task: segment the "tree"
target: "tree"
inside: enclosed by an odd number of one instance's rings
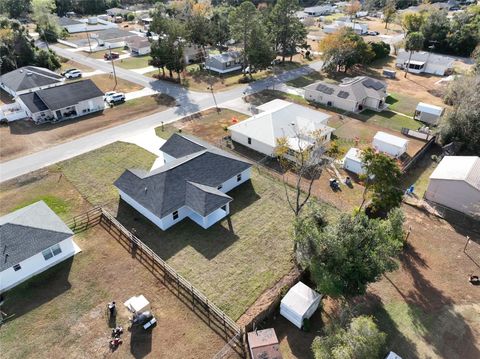
[[[312,344],[312,349],[315,359],[380,359],[384,353],[386,342],[386,334],[380,331],[375,323],[373,318],[368,316],[360,316],[353,319],[347,329],[338,328],[327,335],[323,337],[316,337]]]
[[[447,41],[447,35],[449,31],[450,27],[449,19],[447,17],[447,12],[442,10],[432,10],[426,13],[425,19],[420,29],[424,39],[423,48],[426,49],[432,46],[438,51],[444,51],[448,50]]]
[[[480,44],[478,45],[477,45],[473,52],[471,56],[474,61],[475,65],[474,66],[474,71],[475,73],[480,75]]]
[[[404,13],[401,17],[400,25],[406,34],[408,34],[414,32],[419,32],[423,24],[425,18],[423,13],[417,12],[406,12],[408,13]]]
[[[480,154],[480,74],[470,76],[463,76],[454,80],[449,86],[445,95],[444,101],[453,107],[442,118],[440,124],[440,141],[444,144],[455,142],[462,144],[462,148],[467,154],[476,155]]]
[[[369,63],[373,59],[374,54],[370,46],[364,41],[362,37],[354,33],[352,29],[348,28],[343,28],[336,32],[328,35],[320,41],[319,50],[323,53],[322,57],[324,61],[324,69],[330,72],[342,70],[346,72],[355,65]]]
[[[307,33],[305,27],[296,15],[296,13],[300,8],[298,0],[279,0],[273,8],[270,15],[270,20],[275,43],[275,49],[280,50],[282,57],[282,62],[284,62],[287,55],[295,53],[297,47],[305,42]]]
[[[269,67],[276,56],[276,54],[273,48],[271,39],[267,34],[265,26],[259,22],[254,22],[252,31],[250,35],[249,43],[257,45],[255,46],[251,46],[248,50],[247,54],[248,62],[251,66],[257,70],[263,70]]]
[[[424,40],[424,36],[419,32],[412,32],[408,34],[407,35],[405,41],[405,50],[409,52],[409,57],[405,71],[405,73],[404,77],[406,78],[409,71],[410,63],[412,55],[414,52],[419,51],[423,49]]]
[[[455,54],[463,56],[470,56],[477,45],[480,41],[480,14],[476,15],[469,12],[463,12],[461,13],[455,13],[453,17],[450,21],[450,28],[446,40],[449,51]]]
[[[369,148],[362,152],[362,161],[365,173],[362,177],[365,182],[365,188],[362,203],[359,210],[361,210],[366,201],[368,192],[371,194],[371,207],[374,212],[389,212],[391,209],[399,206],[402,200],[403,193],[400,189],[400,179],[402,174],[396,160],[382,153],[376,153],[373,149]]]
[[[378,60],[387,57],[390,53],[390,46],[389,44],[382,41],[378,42],[369,42],[369,44],[374,54],[374,56],[373,60]]]
[[[389,30],[388,29],[388,25],[394,18],[396,14],[396,1],[394,0],[388,0],[385,5],[382,11],[383,15],[383,20],[385,24],[385,29]]]
[[[58,23],[58,17],[54,13],[56,9],[56,5],[54,0],[32,0],[31,4],[32,10],[32,16],[37,26],[37,30],[46,42],[53,42],[57,40],[61,33],[61,30]]]
[[[206,45],[213,44],[211,34],[211,24],[210,20],[206,17],[201,15],[193,15],[188,19],[186,23],[187,39],[192,43],[202,48],[203,56],[206,57]]]
[[[356,17],[357,12],[359,12],[361,8],[361,4],[360,1],[356,0],[352,0],[345,8],[345,12],[350,18],[351,19]]]
[[[30,1],[24,0],[26,1],[16,0],[0,0],[0,14],[4,14],[8,15],[12,19],[18,19],[21,17],[26,16],[30,9]]]
[[[294,226],[294,237],[296,245],[297,260],[302,267],[309,270],[313,281],[320,292],[332,297],[344,297],[349,298],[364,294],[368,284],[379,280],[384,273],[397,269],[398,265],[396,259],[401,252],[404,242],[404,234],[403,229],[404,217],[402,211],[398,208],[391,211],[386,219],[371,219],[363,212],[353,215],[343,213],[336,222],[329,223],[317,215],[300,216],[296,220]]]
[[[323,145],[324,141],[321,131],[306,132],[296,128],[294,124],[290,125],[293,135],[289,138],[285,137],[277,138],[277,145],[275,150],[275,154],[279,161],[284,173],[283,178],[285,192],[289,206],[297,218],[303,208],[309,201],[314,181],[319,177],[322,172],[326,162],[323,156],[325,149]],[[293,194],[288,188],[289,176],[295,177],[295,182]],[[295,139],[294,149],[292,149],[291,139]]]
[[[242,42],[243,50],[243,68],[245,69],[248,65],[248,52],[251,46],[256,46],[256,44],[250,44],[249,39],[251,36],[252,31],[254,22],[258,21],[258,12],[252,2],[247,0],[245,1],[239,6],[232,11],[229,16],[229,22],[232,35],[235,40]]]
[[[226,43],[227,41],[231,39],[231,35],[230,28],[228,20],[230,11],[233,10],[229,7],[225,6],[219,6],[213,8],[213,15],[210,19],[210,42],[215,46],[219,47]]]

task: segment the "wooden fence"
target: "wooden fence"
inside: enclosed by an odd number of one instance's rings
[[[409,160],[402,168],[402,172],[405,173],[416,163],[420,160],[435,142],[436,138],[437,137],[433,136],[428,141],[414,156],[414,157]]]
[[[103,208],[97,207],[68,221],[67,225],[76,233],[86,230],[97,225],[101,226],[158,279],[190,309],[194,312],[207,324],[225,340],[231,349],[238,353],[241,357],[246,358],[244,335],[244,331],[238,324],[222,311],[202,293],[178,273],[152,250],[122,225],[116,218]]]

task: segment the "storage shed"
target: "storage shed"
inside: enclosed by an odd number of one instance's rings
[[[317,309],[320,303],[322,296],[301,282],[299,282],[291,288],[281,301],[280,308],[280,314],[300,329],[302,328],[304,319],[309,319]]]
[[[472,216],[480,216],[480,157],[476,156],[445,156],[430,176],[429,183],[425,195],[426,199],[444,206]]]
[[[385,153],[395,157],[399,157],[407,151],[408,140],[385,132],[380,131],[376,133],[373,139],[372,145],[377,151]]]
[[[361,175],[365,173],[361,157],[361,152],[362,151],[357,148],[352,147],[349,150],[346,154],[343,160],[343,168],[358,175]]]
[[[444,108],[437,106],[421,102],[419,102],[415,110],[414,119],[419,120],[419,121],[433,125],[436,125],[443,114]]]
[[[252,331],[247,334],[249,349],[250,347],[250,355],[252,359],[282,359],[282,355],[279,346],[279,342],[274,329],[268,327],[268,329]]]

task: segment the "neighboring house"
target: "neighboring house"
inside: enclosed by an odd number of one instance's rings
[[[321,81],[312,84],[305,87],[305,99],[329,106],[332,106],[346,111],[355,112],[359,112],[365,109],[371,109],[377,111],[383,111],[387,106],[385,102],[387,94],[387,87],[386,83],[364,76],[360,76],[353,78],[344,78],[340,84],[333,84]]]
[[[352,148],[349,149],[349,150],[346,154],[343,160],[343,168],[349,171],[358,175],[361,175],[365,173],[365,171],[362,160],[361,155],[362,155],[362,151],[357,148]]]
[[[109,21],[102,19],[99,17],[94,16],[86,18],[78,19],[74,19],[70,17],[61,17],[58,21],[60,26],[66,30],[70,33],[76,33],[90,31],[99,31],[111,28],[117,28],[117,25]]]
[[[319,140],[326,144],[329,141],[334,128],[327,126],[330,115],[296,104],[283,100],[277,99],[257,107],[259,113],[247,119],[229,127],[229,129],[232,140],[256,151],[271,157],[275,157],[275,151],[278,145],[277,140],[281,138],[286,138],[288,146],[290,150],[286,157],[294,161],[296,152],[312,147]]]
[[[146,37],[138,36],[132,36],[134,37],[129,37],[127,40],[127,45],[130,50],[131,54],[135,56],[140,56],[149,54],[151,51],[151,46],[150,42]]]
[[[418,52],[413,52],[410,61],[409,72],[414,74],[427,73],[442,76],[450,74],[453,70],[453,66],[455,59],[447,56],[436,54],[429,52],[422,51]],[[409,62],[409,53],[403,49],[400,49],[396,59],[396,65],[398,68],[405,69]]]
[[[310,16],[317,16],[328,15],[334,12],[335,10],[335,6],[327,5],[323,5],[325,6],[318,6],[308,7],[304,8],[303,12],[307,15]]]
[[[27,116],[37,123],[41,123],[51,121],[57,121],[69,119],[89,114],[97,111],[101,111],[105,108],[103,96],[105,94],[94,84],[92,80],[88,79],[69,83],[63,85],[35,91],[18,96],[17,101],[26,112]]]
[[[440,118],[443,114],[444,108],[437,106],[421,102],[419,102],[416,108],[414,115],[414,119],[419,121],[433,125],[437,125]]]
[[[437,166],[430,176],[428,187],[425,193],[425,198],[428,200],[472,216],[480,216],[480,157],[476,156],[445,156]]]
[[[280,305],[280,314],[300,329],[303,327],[304,321],[312,316],[319,306],[322,296],[303,283],[299,282],[293,286],[282,299]]]
[[[242,57],[240,52],[235,51],[231,51],[220,54],[209,55],[205,60],[205,68],[212,71],[222,74],[242,70]]]
[[[376,133],[373,139],[372,146],[375,150],[392,156],[397,158],[401,156],[407,152],[408,140],[385,132],[380,131]]]
[[[164,153],[165,165],[150,172],[138,170],[127,170],[113,183],[117,188],[122,199],[161,229],[165,230],[187,217],[206,229],[227,216],[230,210],[229,204],[234,199],[226,194],[234,188],[250,179],[251,164],[241,159],[208,144],[194,137],[174,133],[160,149]]]
[[[326,25],[323,27],[323,31],[327,34],[336,32],[340,29],[344,27],[347,27],[352,29],[356,34],[361,35],[366,34],[368,31],[368,25],[366,24],[356,22],[337,20],[330,25]]]
[[[197,45],[193,44],[188,44],[184,47],[183,51],[184,61],[185,64],[188,64],[200,61],[203,57],[203,51],[201,47]]]
[[[279,342],[274,329],[272,328],[267,328],[269,329],[257,330],[247,333],[248,345],[250,349],[250,357],[253,359],[283,359],[280,349]]]
[[[0,245],[1,251],[0,272],[0,293],[4,292],[57,264],[71,257],[80,250],[73,241],[73,232],[62,221],[42,200],[26,207],[19,209],[4,216],[0,217]],[[48,282],[42,284],[48,287]]]
[[[86,31],[86,24],[78,20],[68,17],[60,17],[58,20],[59,26],[63,28],[70,33],[75,33],[82,32]]]
[[[38,90],[61,85],[64,83],[65,79],[64,77],[56,73],[45,68],[30,66],[25,66],[7,73],[0,76],[0,87],[14,97],[25,93]]]
[[[125,47],[128,39],[139,35],[137,35],[131,32],[123,30],[116,28],[111,28],[94,33],[90,34],[90,38],[96,41],[99,47],[106,48],[106,49],[111,48]],[[99,50],[97,46],[97,50]]]

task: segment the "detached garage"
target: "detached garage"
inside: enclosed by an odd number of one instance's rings
[[[444,206],[464,213],[473,216],[480,216],[480,157],[476,156],[445,156],[431,175],[428,187],[425,194],[426,199]]]
[[[385,132],[380,131],[374,136],[372,144],[375,150],[385,153],[394,157],[399,157],[404,154],[407,150],[408,140],[397,136],[395,136]]]
[[[302,328],[304,319],[309,319],[317,309],[320,303],[322,296],[301,282],[299,282],[290,289],[281,301],[280,308],[280,314],[291,322],[300,329]]]

